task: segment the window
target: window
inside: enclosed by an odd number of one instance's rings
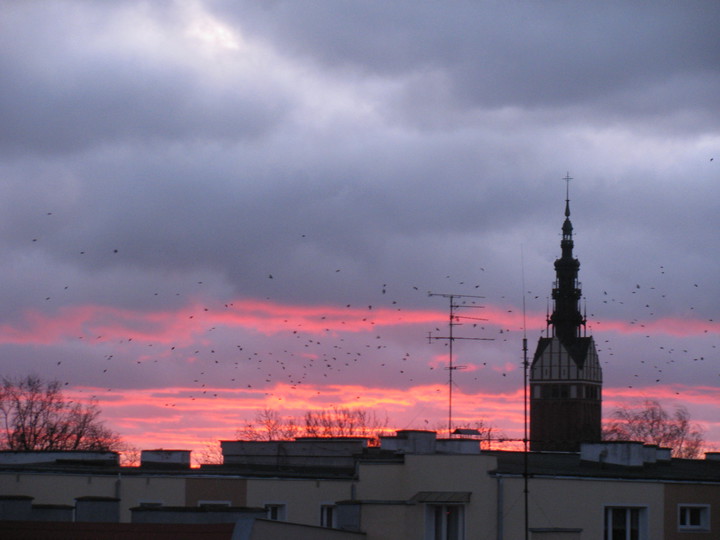
[[[286,504],[266,504],[265,507],[267,511],[267,518],[271,520],[280,521],[284,521],[286,513]]]
[[[546,384],[541,386],[541,397],[544,399],[567,399],[571,397],[571,389],[569,385],[563,384]]]
[[[680,504],[678,507],[678,530],[686,532],[703,531],[710,531],[710,521],[709,519],[710,509],[709,505],[687,504]]]
[[[604,540],[647,540],[647,509],[643,507],[607,507],[605,510],[605,525]]]
[[[461,505],[445,505],[439,504],[437,505],[428,505],[426,513],[426,536],[427,540],[464,540],[464,507]]]
[[[335,505],[325,504],[327,505],[321,505],[321,527],[335,528]]]

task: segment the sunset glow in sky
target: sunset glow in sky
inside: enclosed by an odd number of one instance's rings
[[[397,429],[434,429],[447,424],[448,352],[446,337],[449,294],[464,295],[463,321],[454,348],[453,419],[461,425],[483,421],[507,439],[522,437],[523,403],[522,337],[527,334],[531,354],[544,331],[560,243],[568,171],[573,226],[589,332],[595,337],[604,373],[604,415],[621,405],[657,398],[670,410],[685,406],[705,431],[709,449],[720,449],[720,282],[717,278],[720,231],[720,7],[710,2],[588,4],[460,1],[455,3],[302,1],[245,2],[204,0],[173,2],[55,0],[5,3],[0,24],[0,64],[4,81],[0,99],[0,277],[0,360],[4,377],[33,373],[62,381],[68,397],[97,400],[106,423],[134,447],[199,449],[209,442],[230,438],[262,408],[293,416],[332,406],[371,409]]]

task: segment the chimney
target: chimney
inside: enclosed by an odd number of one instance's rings
[[[396,436],[380,436],[381,448],[385,450],[390,450],[402,453],[413,454],[434,454],[436,451],[437,435],[435,431],[412,430],[400,430],[396,432]]]

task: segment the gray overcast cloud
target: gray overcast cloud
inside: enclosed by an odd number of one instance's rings
[[[0,267],[0,352],[4,374],[18,376],[33,370],[67,381],[69,389],[97,395],[115,427],[142,441],[145,436],[113,402],[138,400],[137,389],[167,390],[178,403],[201,397],[201,383],[232,391],[239,383],[277,397],[277,381],[315,386],[327,403],[353,404],[326,385],[362,384],[366,391],[443,384],[442,349],[424,339],[443,319],[419,322],[420,312],[444,313],[446,305],[427,291],[482,295],[490,316],[484,331],[497,339],[461,354],[476,370],[458,383],[461,392],[487,400],[518,389],[520,319],[500,320],[522,311],[521,251],[531,340],[540,335],[552,285],[565,197],[564,175],[569,171],[572,218],[589,320],[605,366],[607,405],[642,397],[674,396],[720,441],[715,398],[720,374],[717,352],[720,153],[720,5],[715,2],[405,2],[269,1],[86,2],[68,1],[5,2],[0,23],[0,241],[4,254]],[[409,314],[404,324],[375,321],[367,332],[348,328],[278,328],[313,307],[322,322],[361,307],[372,317],[381,309]],[[201,328],[190,325],[222,308],[234,314]],[[430,404],[405,415],[435,421]],[[228,421],[206,438],[232,437]],[[255,396],[248,407],[273,406]]]

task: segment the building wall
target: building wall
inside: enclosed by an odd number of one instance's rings
[[[321,511],[321,506],[325,504],[333,504],[337,501],[352,498],[352,480],[324,480],[261,478],[247,479],[247,506],[254,507],[263,507],[268,504],[284,504],[286,508],[285,520],[297,523],[316,526],[320,525]]]
[[[577,339],[585,340],[588,344],[585,358],[582,367],[578,367],[566,348],[557,337],[550,338],[540,338],[530,372],[530,380],[534,382],[549,381],[575,381],[602,384],[602,371],[593,337]]]
[[[662,483],[634,481],[560,478],[530,478],[528,485],[529,527],[534,528],[582,528],[582,540],[597,540],[603,538],[604,526],[605,506],[647,507],[648,536],[640,540],[651,540],[667,538],[664,534],[664,489]],[[504,540],[511,540],[524,537],[524,480],[520,477],[507,477],[502,480],[503,486],[503,518]]]
[[[466,538],[478,538],[480,533],[486,535],[495,530],[496,512],[495,480],[487,473],[498,465],[495,457],[483,455],[436,455],[405,455],[405,464],[377,464],[369,463],[360,465],[357,500],[408,501],[420,492],[471,492],[470,501],[464,504]],[[391,535],[383,536],[387,531],[400,527],[407,533],[394,538],[424,539],[426,503],[418,503],[406,508],[380,505],[374,506],[362,505],[362,529],[368,533],[368,538],[393,538]],[[403,519],[394,518],[391,512],[399,512]]]
[[[184,506],[198,506],[200,502],[217,501],[225,501],[229,502],[230,506],[239,507],[252,506],[247,504],[247,480],[239,478],[188,478],[186,481],[186,488]]]
[[[320,524],[320,505],[355,499],[360,501],[361,529],[371,540],[424,539],[426,503],[408,503],[420,491],[450,492],[472,492],[469,503],[465,504],[465,525],[467,538],[476,538],[480,530],[485,534],[494,530],[496,512],[495,481],[487,473],[498,465],[495,457],[482,455],[405,455],[405,463],[363,463],[359,464],[359,480],[247,479],[247,506],[260,507],[270,504],[284,504],[286,508],[285,520],[315,526]]]
[[[708,540],[712,538],[720,538],[720,489],[717,485],[687,484],[665,484],[665,505],[664,516],[665,540]],[[709,522],[710,530],[706,532],[682,532],[678,530],[678,506],[686,504],[709,505],[710,518]]]
[[[531,448],[538,451],[580,451],[581,442],[595,442],[601,440],[601,402],[597,400],[573,399],[531,399],[530,408],[532,421],[530,430]],[[564,384],[569,388],[576,385]]]
[[[76,498],[90,496],[120,498],[120,522],[130,522],[131,517],[129,509],[143,502],[158,502],[170,506],[181,506],[185,504],[185,479],[180,478],[149,476],[98,475],[45,473],[18,473],[2,472],[0,476],[0,495],[30,495],[34,497],[33,504],[51,504],[74,505]]]
[[[367,533],[368,540],[424,539],[424,505],[395,504],[378,502],[374,503],[362,504],[360,508],[362,530]]]
[[[273,503],[286,505],[285,520],[308,526],[320,526],[321,505],[332,505],[339,501],[356,501],[360,530],[367,533],[367,540],[424,540],[428,506],[434,504],[453,504],[452,497],[464,507],[465,538],[512,540],[524,537],[524,480],[518,475],[493,476],[498,459],[490,454],[451,455],[437,454],[406,454],[401,462],[359,462],[357,479],[246,478],[180,473],[175,476],[146,473],[99,475],[41,472],[0,472],[0,495],[26,495],[34,497],[34,504],[74,505],[76,498],[89,496],[120,498],[120,521],[130,522],[129,509],[143,502],[154,502],[169,506],[195,506],[201,501],[227,501],[233,506],[263,507]],[[648,535],[640,540],[696,540],[720,537],[720,485],[700,482],[689,483],[556,476],[551,478],[534,477],[529,479],[530,527],[544,530],[549,534],[558,529],[582,529],[580,540],[594,540],[603,538],[605,507],[614,506],[645,508]],[[710,532],[678,532],[678,508],[680,504],[708,505]],[[650,474],[672,465],[657,463],[646,470]],[[639,467],[616,470],[641,472]],[[682,470],[685,464],[672,462]]]
[[[121,500],[121,522],[127,522],[131,521],[130,509],[143,503],[149,503],[158,502],[165,506],[182,506],[185,502],[185,478],[162,477],[149,475],[147,476],[122,476],[120,480],[121,484],[118,496]]]
[[[593,338],[578,338],[568,346],[577,348],[575,354],[585,353],[583,361],[578,365],[564,344],[556,337],[540,338],[530,371],[530,429],[531,449],[535,451],[579,451],[581,442],[592,442],[601,440],[601,409],[602,373]]]

